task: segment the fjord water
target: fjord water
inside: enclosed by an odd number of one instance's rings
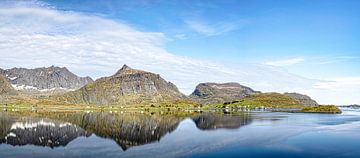
[[[295,158],[308,157],[321,158],[360,157],[360,116],[360,112],[352,109],[343,109],[343,114],[312,114],[290,113],[260,112],[238,112],[234,113],[204,112],[189,113],[185,112],[159,113],[146,113],[130,112],[118,113],[100,112],[96,113],[74,112],[0,112],[0,158],[21,158],[26,157],[43,158],[47,157],[74,158],[84,157],[88,158],[141,157],[264,157],[288,157]]]

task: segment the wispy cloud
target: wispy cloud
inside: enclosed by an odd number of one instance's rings
[[[294,65],[305,61],[305,59],[301,57],[295,57],[297,58],[292,58],[281,60],[271,61],[265,62],[265,65],[278,66],[282,67],[287,66]]]
[[[358,56],[333,56],[331,57],[325,57],[317,58],[313,59],[312,63],[316,65],[322,65],[338,63],[351,61],[358,60],[360,59],[360,57]]]
[[[236,30],[240,28],[239,24],[232,22],[224,21],[213,24],[210,24],[199,18],[189,18],[191,19],[187,19],[184,21],[187,26],[191,29],[198,33],[208,36],[214,36],[219,35]]]
[[[183,40],[183,39],[187,39],[187,35],[185,34],[178,34],[174,35],[175,38]]]
[[[342,78],[334,78],[330,80],[332,81],[324,82],[320,82],[315,84],[315,88],[326,89],[344,89],[351,88],[351,86],[359,86],[360,88],[360,77],[344,77]]]
[[[360,102],[360,78],[359,76],[355,76],[353,77],[329,78],[327,81],[323,81],[315,83],[313,88],[309,88],[308,93],[314,95],[315,99],[324,100],[323,104],[324,103],[329,104],[338,104],[342,105],[351,104],[359,104]]]

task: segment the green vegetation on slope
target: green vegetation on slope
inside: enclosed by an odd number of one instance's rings
[[[299,102],[288,96],[278,93],[262,93],[258,94],[254,94],[244,98],[238,101],[235,101],[223,103],[213,104],[205,105],[209,108],[213,107],[217,108],[228,107],[246,107],[251,109],[254,108],[258,107],[277,108],[303,108],[304,106]]]
[[[244,98],[243,99],[230,102],[202,105],[193,101],[184,99],[182,100],[164,102],[152,103],[124,104],[102,105],[101,106],[93,104],[84,105],[78,104],[72,104],[56,101],[46,98],[34,98],[22,96],[12,96],[13,102],[1,105],[3,103],[0,103],[1,108],[11,109],[15,109],[44,110],[65,110],[69,111],[73,110],[100,111],[113,111],[134,110],[154,112],[161,111],[170,111],[193,110],[198,110],[217,109],[221,110],[223,108],[230,108],[234,110],[245,109],[251,109],[262,108],[275,110],[279,110],[287,112],[321,113],[341,113],[341,110],[335,106],[305,106],[299,102],[288,96],[283,94],[275,93],[263,93],[259,94],[254,94]],[[300,109],[295,111],[294,109]]]

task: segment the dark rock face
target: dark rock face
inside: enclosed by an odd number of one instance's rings
[[[295,100],[306,106],[318,106],[319,104],[314,100],[309,97],[309,96],[297,93],[283,93],[288,96],[289,96]]]
[[[5,75],[6,73],[6,71],[0,68],[0,75]]]
[[[13,89],[13,88],[9,82],[7,78],[0,74],[0,95],[14,95],[18,93]]]
[[[170,101],[179,100],[185,97],[182,93],[180,93],[176,86],[170,82],[165,81],[160,75],[140,70],[133,69],[125,65],[117,72],[113,75],[109,77],[104,77],[99,79],[94,82],[87,85],[78,90],[71,92],[59,97],[58,100],[65,101],[70,103],[91,104],[101,105],[108,104],[121,104],[125,105],[142,103],[153,103],[165,101]]]
[[[248,87],[240,85],[239,83],[202,83],[198,85],[197,86],[195,90],[189,97],[203,104],[215,103],[219,103],[228,102],[241,99],[248,96],[252,94],[258,93],[260,92],[255,91]]]
[[[18,90],[33,90],[42,91],[58,89],[67,90],[73,89],[77,89],[93,81],[90,77],[79,77],[72,73],[67,68],[63,68],[51,66],[52,67],[44,68],[27,69],[25,68],[15,68],[4,70],[0,70],[0,74],[2,74],[9,79],[14,88]]]

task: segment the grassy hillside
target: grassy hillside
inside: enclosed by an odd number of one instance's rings
[[[259,94],[254,94],[240,100],[236,101],[228,102],[224,103],[205,105],[208,107],[214,107],[218,108],[225,107],[245,107],[252,108],[259,107],[280,108],[303,108],[304,106],[299,102],[288,96],[278,93],[263,93]]]

